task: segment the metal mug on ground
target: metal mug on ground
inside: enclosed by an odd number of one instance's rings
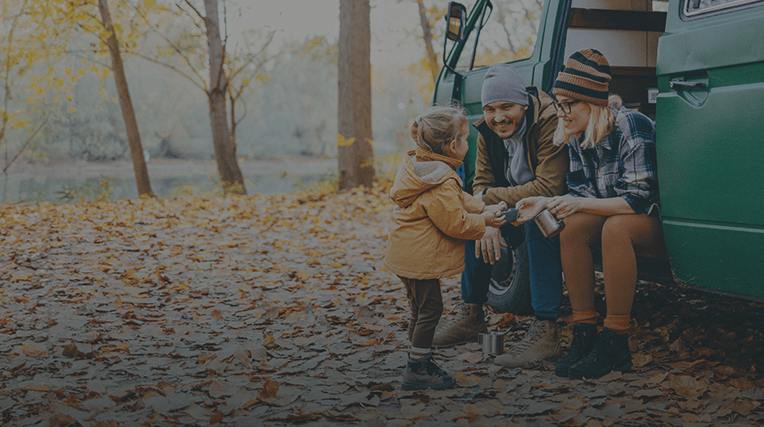
[[[504,332],[488,332],[486,333],[479,333],[478,337],[478,341],[481,346],[484,357],[489,355],[493,356],[502,354],[504,351]]]
[[[565,223],[562,221],[557,219],[548,209],[543,209],[534,219],[534,221],[544,236],[550,238],[557,236],[564,229]]]

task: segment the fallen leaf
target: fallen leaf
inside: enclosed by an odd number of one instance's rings
[[[677,393],[685,397],[698,399],[704,394],[708,386],[705,382],[687,375],[673,375],[669,380],[669,386]]]
[[[209,425],[214,425],[219,423],[223,420],[224,416],[224,414],[218,411],[214,411],[209,420]]]
[[[47,350],[42,346],[38,344],[30,342],[26,342],[20,346],[20,351],[24,354],[30,357],[43,357],[48,355]]]
[[[268,379],[264,383],[258,397],[262,399],[271,399],[276,397],[278,393],[279,388],[279,384],[275,381]]]

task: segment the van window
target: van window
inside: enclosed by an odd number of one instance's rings
[[[494,10],[487,18],[485,25],[480,33],[475,58],[474,69],[495,64],[526,59],[532,55],[536,41],[543,10],[544,0],[521,0],[517,1],[493,1]],[[470,69],[470,63],[477,33],[477,27],[470,35],[457,65],[457,69],[465,71]]]
[[[684,11],[686,16],[692,16],[719,11],[758,2],[762,2],[762,0],[685,0],[685,4]]]

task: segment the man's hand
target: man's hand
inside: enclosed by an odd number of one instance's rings
[[[562,219],[582,210],[586,202],[586,198],[576,197],[569,195],[565,195],[563,196],[554,197],[547,202],[546,206],[558,219]]]
[[[552,198],[538,196],[524,198],[517,202],[516,206],[518,210],[518,215],[517,220],[512,223],[517,226],[529,221],[535,217],[545,208],[547,203]]]
[[[491,265],[495,264],[501,257],[501,249],[508,246],[507,245],[498,228],[487,226],[483,237],[479,240],[475,242],[475,258],[482,258],[487,263]]]

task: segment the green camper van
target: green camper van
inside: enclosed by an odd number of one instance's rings
[[[433,104],[461,104],[473,120],[482,114],[480,102],[481,83],[488,66],[498,63],[512,63],[529,84],[548,91],[568,54],[581,48],[595,48],[603,52],[610,62],[613,78],[610,91],[622,97],[625,106],[637,109],[656,120],[662,223],[669,255],[669,260],[640,260],[640,276],[645,279],[683,283],[709,291],[762,300],[764,294],[764,96],[764,0],[474,0],[466,4],[449,2],[446,20],[443,66],[433,96]],[[521,248],[512,250],[502,272],[494,273],[488,302],[500,311],[527,308],[527,256]],[[474,175],[476,133],[473,128],[465,168],[468,189]]]

